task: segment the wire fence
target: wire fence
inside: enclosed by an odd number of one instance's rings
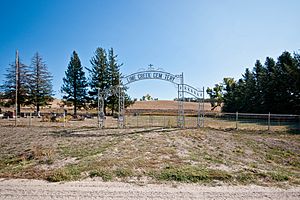
[[[263,114],[245,113],[241,113],[235,112],[237,113],[219,113],[215,115],[210,115],[205,118],[206,127],[226,129],[236,129],[257,130],[300,130],[300,115],[280,114]]]
[[[276,131],[295,130],[300,131],[300,115],[274,114],[231,113],[205,113],[204,122],[204,127],[207,127],[217,129],[229,129],[252,130],[271,130]],[[78,128],[82,127],[91,128],[98,128],[98,121],[96,113],[87,113],[79,115],[75,118],[71,115],[66,115],[63,113],[42,113],[41,116],[37,116],[32,113],[22,113],[22,115],[16,119],[12,116],[0,116],[0,126],[11,126],[40,127],[57,127]],[[167,115],[161,114],[157,115],[151,114],[140,114],[137,113],[125,116],[125,128],[156,127],[168,128],[177,127],[177,115]],[[118,117],[106,116],[104,123],[104,128],[118,128]],[[197,128],[197,115],[185,116],[185,128]]]

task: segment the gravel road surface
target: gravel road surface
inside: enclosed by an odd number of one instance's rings
[[[60,199],[64,200],[69,199],[79,199],[83,200],[90,199],[123,199],[127,200],[140,199],[170,199],[174,200],[181,199],[202,199],[213,200],[211,199],[221,200],[232,199],[230,200],[245,199],[243,200],[261,199],[296,200],[300,199],[300,187],[295,187],[287,189],[253,186],[225,186],[211,187],[189,184],[177,184],[176,186],[160,184],[161,185],[149,184],[141,186],[134,184],[114,182],[87,181],[60,183],[49,183],[44,181],[34,180],[15,179],[9,180],[0,179],[0,199],[15,200],[35,200],[39,199],[48,200]]]

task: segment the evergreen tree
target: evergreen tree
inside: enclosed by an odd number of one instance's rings
[[[233,79],[224,79],[224,95],[223,99],[224,103],[222,110],[226,112],[233,112],[237,111],[242,112],[267,113],[269,112],[274,113],[291,113],[300,114],[300,55],[295,53],[293,57],[289,52],[283,52],[278,58],[277,63],[271,58],[267,57],[264,66],[257,60],[252,71],[247,68],[242,78],[238,82],[234,82]]]
[[[65,77],[63,79],[63,85],[61,89],[61,90],[65,95],[62,97],[67,101],[69,101],[73,103],[74,109],[74,115],[78,114],[77,113],[77,108],[83,106],[85,102],[86,104],[87,93],[86,89],[88,84],[87,83],[84,71],[77,53],[74,50],[65,73]]]
[[[124,99],[125,103],[124,107],[126,108],[131,105],[135,103],[136,99],[132,100],[130,96],[126,93],[125,94]]]
[[[37,114],[40,110],[40,106],[48,105],[47,104],[48,102],[53,100],[52,95],[53,95],[52,84],[52,77],[47,67],[39,53],[38,52],[33,56],[30,68],[29,85],[29,100],[30,104],[33,104],[36,108],[36,110]]]
[[[293,109],[295,113],[300,114],[300,54],[295,53],[294,56],[295,61],[295,65],[289,67],[289,73],[293,83],[292,85],[294,89],[294,91],[292,95],[293,103],[294,107]]]
[[[253,73],[247,68],[246,69],[245,73],[243,76],[243,82],[241,82],[238,84],[242,86],[242,90],[239,92],[243,92],[240,95],[242,105],[241,106],[237,111],[242,112],[253,112],[254,107],[255,108],[257,101],[256,97],[256,93],[255,88],[256,90],[256,84]]]
[[[276,93],[277,82],[276,84],[275,70],[275,66],[276,64],[273,58],[267,57],[265,62],[264,66],[266,70],[266,79],[264,95],[265,107],[265,113],[272,112],[270,113],[275,113],[276,106],[274,106],[274,98],[277,92]]]
[[[96,88],[99,88],[102,92],[110,88],[110,83],[108,67],[107,56],[106,51],[102,48],[97,48],[94,54],[94,56],[90,61],[92,68],[88,69],[90,73],[90,87],[91,91],[89,93],[93,102],[92,103],[91,105],[95,107],[97,106],[98,93],[98,89]],[[105,97],[104,102],[104,112],[106,115],[107,99]]]
[[[114,55],[114,52],[112,47],[108,52],[108,67],[109,85],[112,86],[116,88],[116,87],[122,84],[120,80],[121,76],[120,71],[120,67],[123,65],[121,64],[117,64],[117,59],[116,61],[117,55]],[[117,110],[118,110],[118,97],[116,94],[112,94],[112,95],[108,97],[107,102],[107,106],[111,109],[112,113],[112,115],[114,115],[114,111]]]
[[[293,112],[293,102],[292,98],[293,90],[292,84],[293,86],[293,80],[292,82],[291,77],[288,71],[288,66],[292,66],[295,64],[293,58],[289,52],[283,52],[278,58],[278,59],[275,70],[276,84],[272,86],[274,87],[275,85],[276,89],[276,94],[274,99],[276,108],[276,113],[289,113]]]
[[[265,100],[266,88],[267,70],[263,66],[259,60],[257,60],[254,67],[253,72],[256,84],[255,87],[255,100],[256,104],[254,108],[253,107],[253,112],[257,112],[255,113],[261,112],[266,113],[269,111],[267,110],[266,109]]]
[[[18,76],[18,80],[17,87],[18,85],[17,92],[17,113],[20,114],[21,110],[21,105],[25,105],[28,104],[28,94],[29,90],[28,77],[28,66],[20,62],[19,61],[19,66],[17,76]],[[1,85],[1,89],[3,93],[3,98],[8,99],[9,99],[8,105],[12,105],[15,104],[16,94],[16,63],[11,63],[13,64],[10,64],[6,71],[4,83],[5,84]]]

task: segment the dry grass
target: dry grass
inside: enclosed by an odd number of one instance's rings
[[[125,125],[127,128],[148,127],[164,127],[166,128],[177,127],[178,104],[176,101],[161,100],[157,101],[139,101],[127,108],[125,119]],[[68,111],[69,114],[64,121],[62,116],[63,110],[62,108],[54,106],[59,104],[56,99],[51,109],[47,108],[43,109],[43,112],[48,112],[52,111],[58,113],[58,117],[51,121],[51,117],[50,114],[41,118],[18,118],[17,122],[18,126],[51,127],[79,128],[83,127],[90,128],[98,128],[97,118],[77,120],[73,120],[71,115],[72,111]],[[264,131],[268,129],[268,118],[263,119],[259,118],[255,119],[243,119],[237,123],[235,121],[235,115],[228,115],[226,120],[224,117],[223,119],[217,118],[220,111],[219,107],[212,113],[210,103],[205,103],[204,109],[205,111],[205,119],[204,126],[209,128],[225,130],[234,129],[238,126],[238,129],[245,130],[259,130]],[[184,102],[185,116],[185,128],[197,128],[197,121],[198,103],[192,102]],[[286,131],[292,128],[292,129],[299,128],[299,122],[293,122],[288,124],[283,121],[271,121],[271,131]],[[118,128],[118,119],[110,116],[106,116],[104,128]],[[13,126],[15,123],[15,119],[0,119],[0,126]],[[93,116],[96,116],[96,109],[88,111],[93,114]],[[34,111],[30,108],[21,108],[25,111]],[[78,111],[82,114],[86,114],[86,111]],[[7,108],[3,108],[2,111],[8,110]]]
[[[127,108],[129,110],[144,110],[142,109],[150,110],[148,109],[157,110],[164,110],[162,111],[169,110],[178,110],[178,103],[177,101],[165,100],[160,100],[156,101],[138,101],[134,103],[134,104]],[[199,104],[196,102],[184,102],[184,109],[189,110],[196,110],[197,112]],[[204,103],[204,110],[206,111],[210,111],[211,109],[211,104],[209,103]],[[214,110],[218,112],[220,111],[220,107],[218,107]]]
[[[151,182],[171,181],[198,182],[209,184],[250,184],[287,186],[300,184],[300,136],[283,132],[246,131],[205,129],[191,129],[181,130],[174,128],[163,128],[107,129],[101,130],[90,128],[50,128],[36,127],[32,128],[22,127],[0,127],[0,177],[15,178],[28,178],[45,179],[51,181],[66,181],[83,179],[89,177],[100,177],[105,181],[115,180],[140,182],[144,181]]]

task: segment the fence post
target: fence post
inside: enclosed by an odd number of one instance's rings
[[[165,128],[166,127],[165,122],[165,114],[163,117],[163,128]]]
[[[63,127],[65,127],[65,111],[63,114]]]
[[[268,118],[268,130],[270,130],[270,113],[269,111]]]
[[[137,117],[136,124],[137,129],[139,126],[139,114],[136,114],[136,119]]]
[[[238,112],[236,112],[236,129],[238,129]]]
[[[31,123],[32,113],[30,111],[29,116],[29,127],[31,127]]]

